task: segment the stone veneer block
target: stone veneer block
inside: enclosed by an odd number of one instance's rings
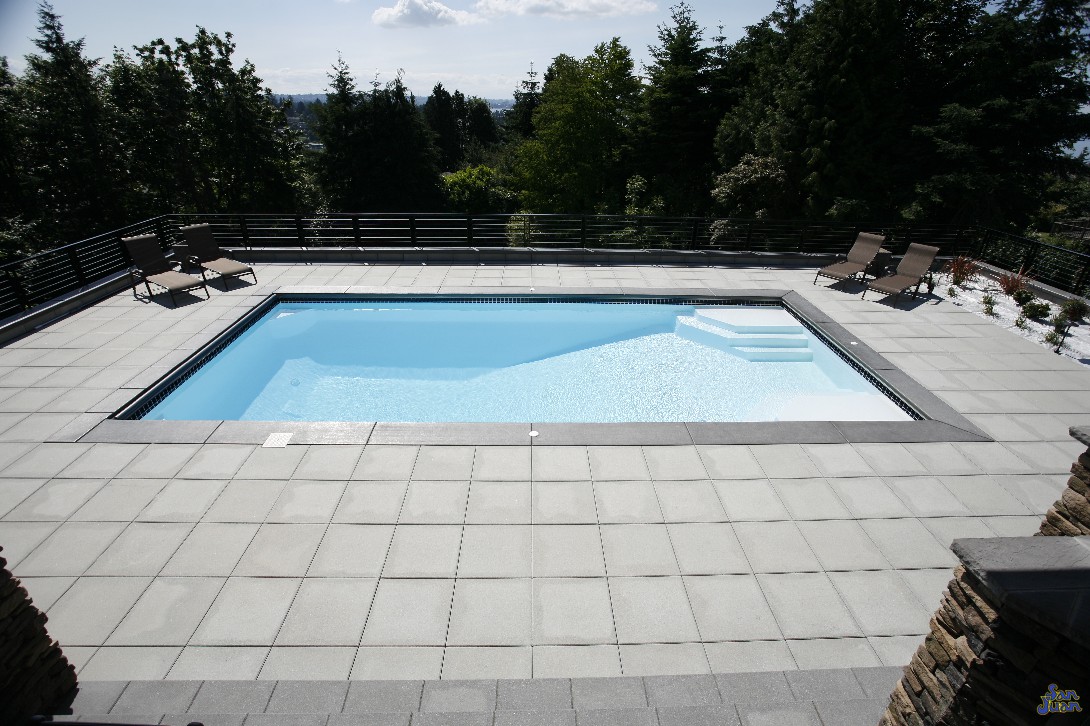
[[[1051,688],[1083,690],[1090,681],[1090,537],[1027,537],[954,540],[953,549],[964,564],[956,569],[940,607],[931,620],[930,630],[891,695],[891,702],[880,722],[883,726],[918,724],[1034,723],[1039,717],[1037,711]],[[1056,715],[1057,722],[1072,714],[1072,724],[1085,719],[1085,707],[1081,713]]]
[[[46,617],[33,603],[26,590],[8,568],[6,560],[0,555],[0,723],[18,723],[34,714],[62,710],[71,704],[76,694],[76,672],[62,652],[57,642],[53,640],[45,629]]]
[[[1071,465],[1071,476],[1065,489],[1058,500],[1049,508],[1041,525],[1039,534],[1073,536],[1090,535],[1090,448]],[[1072,437],[1081,443],[1090,445],[1090,427],[1072,427],[1069,431]]]

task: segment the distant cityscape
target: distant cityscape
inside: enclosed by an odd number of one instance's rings
[[[318,101],[325,102],[328,94],[324,93],[304,94],[280,94],[274,93],[273,97],[278,103],[282,103],[286,100],[290,100],[294,103],[300,102],[309,104]],[[513,107],[515,102],[513,98],[484,98],[486,102],[493,111],[493,112],[509,110]],[[416,105],[422,107],[428,100],[429,96],[416,96]]]

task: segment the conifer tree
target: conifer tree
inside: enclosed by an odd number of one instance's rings
[[[640,88],[629,50],[615,38],[608,43],[599,44],[591,55],[581,60],[565,55],[557,56],[548,69],[540,105],[533,115],[534,137],[518,148],[516,159],[517,174],[521,185],[523,206],[536,212],[588,213],[618,211],[623,208],[625,185],[630,165],[624,153],[630,144],[632,119],[636,111]]]
[[[443,87],[442,83],[436,83],[422,110],[424,119],[430,129],[436,135],[436,144],[439,154],[439,167],[446,171],[453,171],[460,167],[463,155],[463,134],[454,97]]]
[[[658,26],[659,45],[648,48],[654,61],[646,70],[649,82],[643,92],[643,108],[638,136],[640,167],[651,182],[652,191],[663,198],[668,214],[700,214],[708,209],[713,164],[712,151],[716,125],[719,119],[710,94],[711,50],[703,46],[703,31],[693,18],[691,6],[683,2],[671,8],[672,24]]]
[[[87,236],[105,226],[121,223],[121,211],[117,202],[117,164],[111,153],[114,145],[102,100],[101,83],[95,72],[99,61],[84,57],[84,40],[67,40],[60,19],[50,4],[43,2],[38,8],[39,36],[33,41],[39,53],[28,55],[26,74],[15,84],[13,102],[18,128],[13,150],[21,170],[18,181],[25,212],[38,221],[39,244],[48,247]]]

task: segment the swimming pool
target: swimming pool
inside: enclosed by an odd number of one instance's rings
[[[435,301],[377,300],[277,302],[222,345],[219,351],[196,362],[143,405],[136,418],[171,420],[463,422],[697,422],[835,420],[912,421],[903,404],[890,397],[781,305],[713,305],[683,300],[620,304],[616,301]]]

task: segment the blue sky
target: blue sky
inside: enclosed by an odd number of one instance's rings
[[[280,93],[319,93],[327,89],[327,73],[340,51],[359,82],[366,85],[375,76],[387,82],[402,68],[407,85],[418,95],[426,96],[437,81],[472,95],[494,98],[509,97],[533,61],[540,72],[560,52],[583,57],[597,44],[618,35],[639,64],[649,61],[647,46],[656,42],[656,26],[669,20],[669,1],[647,0],[311,0],[305,3],[282,0],[192,0],[170,3],[154,0],[53,0],[69,38],[85,37],[87,55],[109,60],[115,46],[127,49],[157,38],[192,37],[197,24],[215,32],[233,32],[240,57],[251,59],[267,86]],[[776,0],[692,0],[695,18],[707,29],[706,38],[716,34],[719,25],[730,40],[740,38],[746,25],[754,24],[774,9]],[[36,0],[0,0],[0,55],[7,56],[12,70],[20,74],[25,66],[23,56],[35,50],[30,40],[36,35]]]

